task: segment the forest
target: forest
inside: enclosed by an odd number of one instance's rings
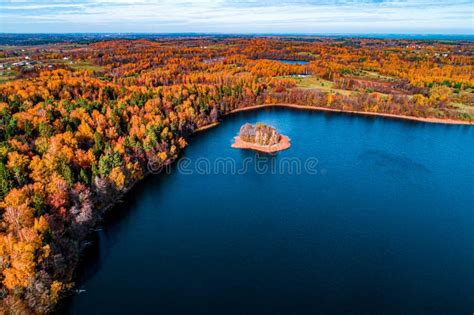
[[[136,39],[116,39],[86,42],[43,43],[27,46],[3,45],[0,50],[0,312],[8,314],[50,313],[60,298],[74,288],[75,271],[90,232],[121,197],[136,183],[147,175],[149,162],[165,165],[172,163],[186,147],[189,136],[199,128],[218,122],[234,110],[256,105],[293,104],[342,110],[386,114],[469,123],[474,122],[474,43],[467,41],[448,41],[312,37],[225,37],[197,36]]]
[[[264,146],[270,146],[275,145],[279,143],[281,139],[281,135],[277,131],[276,129],[271,126],[266,125],[262,123],[258,123],[254,126],[251,124],[247,123],[241,127],[238,135],[243,141]]]

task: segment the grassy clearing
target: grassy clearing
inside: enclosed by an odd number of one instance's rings
[[[91,64],[93,63],[83,61],[85,62],[75,62],[72,64],[68,64],[68,66],[75,70],[87,70],[95,72],[99,72],[104,70],[105,68],[106,67],[95,65]]]
[[[332,89],[333,85],[332,81],[325,80],[321,78],[314,76],[307,76],[309,77],[295,78],[299,80],[298,85],[299,87],[308,88],[328,89]]]
[[[358,73],[361,77],[365,77],[369,79],[379,79],[387,81],[393,80],[395,79],[394,77],[382,75],[377,72],[362,70]]]
[[[206,45],[207,49],[211,49],[220,50],[228,48],[228,47],[232,45],[214,44],[216,45],[211,45],[207,46]]]
[[[15,76],[10,76],[0,75],[0,83],[3,83],[14,80],[15,78]]]
[[[6,70],[4,71],[0,71],[0,83],[3,83],[9,81],[14,80],[16,76],[16,72],[11,70]]]
[[[330,93],[338,93],[344,95],[350,95],[354,92],[347,90],[333,88],[334,83],[330,81],[314,76],[310,76],[306,77],[291,77],[299,82],[297,82],[297,87],[308,89],[315,89],[324,91]]]
[[[104,67],[95,65],[87,61],[75,61],[71,60],[55,59],[51,59],[53,60],[42,61],[46,64],[63,65],[64,65],[69,67],[75,70],[88,70],[94,72],[98,72],[102,71],[106,68]]]
[[[297,81],[297,87],[307,89],[315,89],[335,94],[336,93],[347,96],[354,95],[358,95],[364,92],[341,89],[334,88],[334,83],[331,81],[325,80],[316,76],[300,77],[287,76],[284,78],[289,78]],[[384,93],[378,92],[365,92],[367,93],[374,93],[379,95],[382,97],[386,97],[389,95]]]

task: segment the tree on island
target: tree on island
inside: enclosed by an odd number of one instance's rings
[[[281,139],[281,135],[277,132],[275,128],[269,126],[262,123],[257,123],[254,127],[251,123],[247,123],[240,128],[239,136],[243,141],[260,145],[266,146],[270,146],[275,145],[279,143]]]

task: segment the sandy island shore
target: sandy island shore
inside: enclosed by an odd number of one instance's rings
[[[361,115],[370,116],[377,116],[390,118],[404,120],[432,123],[450,124],[467,125],[474,125],[474,121],[472,122],[467,121],[450,119],[432,118],[416,117],[412,116],[398,115],[393,114],[372,112],[354,111],[338,109],[323,107],[303,105],[291,104],[265,104],[263,105],[258,105],[250,106],[232,110],[229,114],[235,113],[243,111],[252,110],[269,107],[282,107],[299,109],[332,112],[344,113]]]
[[[273,153],[284,150],[288,149],[291,146],[289,137],[282,135],[279,143],[271,146],[265,146],[247,142],[242,140],[239,136],[234,137],[235,142],[231,146],[232,148],[249,149],[255,150],[260,152],[269,153]]]

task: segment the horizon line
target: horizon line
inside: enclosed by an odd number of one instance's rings
[[[302,36],[315,37],[319,36],[324,37],[329,37],[352,36],[358,37],[371,36],[407,36],[411,37],[418,36],[432,36],[465,37],[474,38],[474,33],[423,33],[415,32],[411,33],[383,32],[333,32],[315,33],[293,32],[284,33],[278,32],[256,32],[252,33],[242,32],[185,32],[99,32],[101,31],[95,32],[4,32],[0,31],[0,36],[5,35],[147,35],[151,36],[176,35],[208,36]]]

